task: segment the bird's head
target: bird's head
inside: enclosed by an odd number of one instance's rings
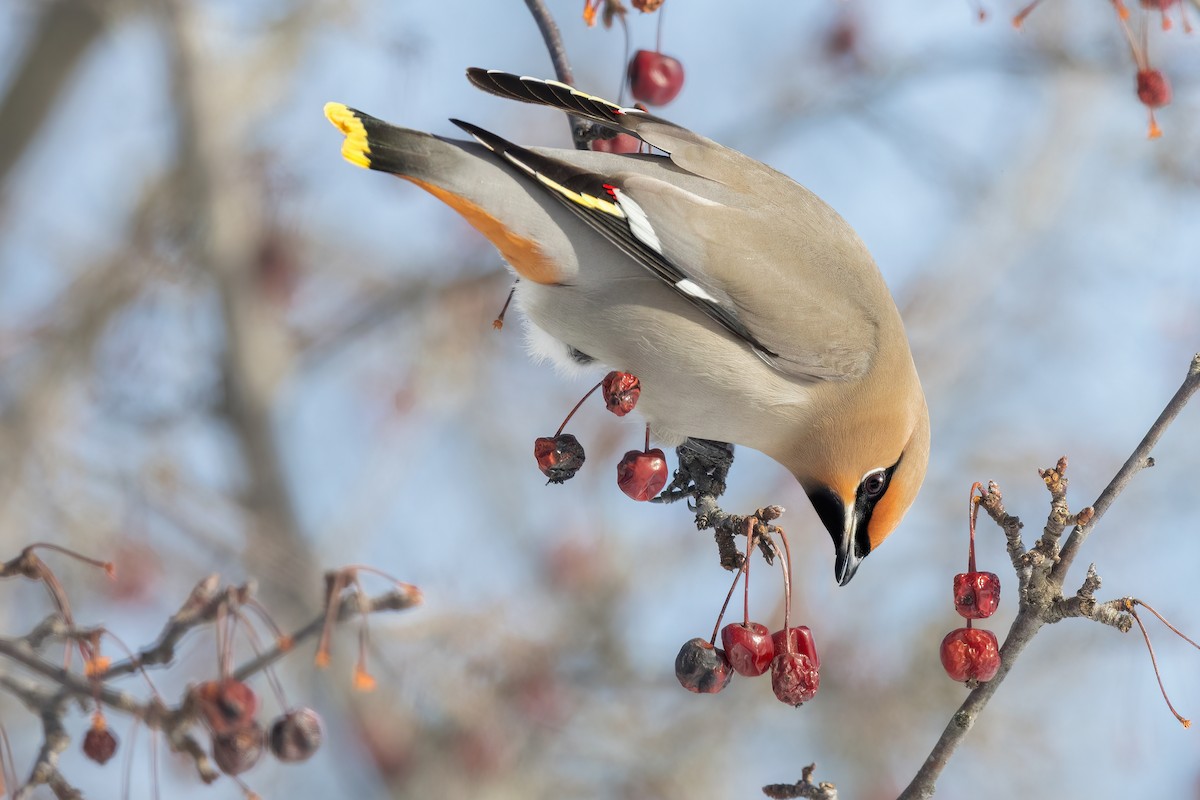
[[[915,499],[926,473],[930,443],[929,419],[923,396],[917,390],[921,401],[883,409],[881,413],[846,413],[827,419],[825,424],[817,426],[817,436],[807,442],[810,450],[802,471],[793,469],[834,543],[836,555],[835,576],[839,584],[844,586],[851,580],[862,560],[883,542],[897,526]]]

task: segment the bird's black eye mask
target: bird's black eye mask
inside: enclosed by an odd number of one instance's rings
[[[855,542],[855,548],[859,557],[867,555],[872,549],[870,534],[870,521],[877,503],[886,494],[894,474],[903,457],[903,452],[900,458],[890,467],[868,473],[856,490],[854,513],[857,519]]]

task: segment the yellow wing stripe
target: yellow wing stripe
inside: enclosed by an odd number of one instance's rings
[[[324,113],[328,120],[344,134],[346,138],[342,146],[341,153],[348,162],[364,168],[370,168],[370,149],[366,130],[361,121],[352,110],[343,104],[330,102],[324,106]]]
[[[626,215],[615,202],[607,201],[595,196],[574,191],[556,182],[539,172],[534,172],[536,178],[544,185],[575,203],[584,207],[608,214],[618,218],[624,219]]]

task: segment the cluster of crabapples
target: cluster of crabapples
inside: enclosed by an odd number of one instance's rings
[[[953,583],[954,606],[959,615],[967,620],[965,627],[958,628],[948,633],[941,643],[940,654],[942,665],[952,679],[962,682],[974,680],[980,682],[992,680],[1001,665],[997,637],[989,630],[972,627],[974,620],[990,617],[998,607],[1000,596],[1000,580],[995,573],[976,570],[975,549],[975,527],[980,497],[975,492],[982,486],[976,482],[971,489],[970,510],[968,572],[956,574]]]
[[[774,529],[784,544],[781,565],[784,577],[785,605],[783,627],[773,633],[764,625],[750,620],[748,608],[749,569],[758,520],[751,517],[747,524],[748,545],[745,558],[734,579],[710,639],[695,637],[684,644],[676,657],[675,670],[679,684],[691,692],[713,694],[721,691],[729,684],[734,673],[748,677],[757,677],[770,672],[773,692],[780,701],[797,707],[814,698],[820,686],[820,661],[810,627],[790,625],[791,588],[790,583],[790,554],[785,534],[779,528]],[[721,626],[721,622],[738,581],[744,574],[743,621]],[[715,646],[719,631],[722,648]]]
[[[322,720],[314,709],[303,706],[291,708],[273,720],[268,730],[258,719],[259,699],[252,687],[232,676],[203,682],[191,688],[187,699],[191,708],[211,734],[211,752],[214,763],[224,774],[238,776],[255,766],[267,749],[281,762],[290,763],[306,761],[319,749],[322,738]],[[102,711],[98,710],[93,714],[91,726],[84,736],[82,750],[87,757],[103,765],[115,755],[119,743],[108,726]]]
[[[1150,62],[1146,17],[1155,12],[1159,13],[1163,32],[1169,30],[1174,26],[1169,13],[1178,5],[1183,29],[1186,33],[1191,33],[1193,29],[1187,14],[1187,0],[1137,0],[1143,14],[1140,43],[1129,26],[1131,12],[1122,0],[1110,0],[1136,68],[1135,83],[1137,99],[1149,110],[1148,138],[1159,138],[1162,134],[1155,117],[1155,110],[1169,105],[1172,99],[1172,89],[1167,76],[1160,70],[1152,66]],[[1043,0],[1033,0],[1012,19],[1014,27],[1021,28],[1026,18],[1040,5]],[[986,15],[980,10],[981,17]]]
[[[534,445],[534,456],[540,469],[550,483],[561,483],[573,477],[586,461],[584,449],[575,436],[562,431],[586,399],[601,388],[607,410],[618,416],[625,416],[635,407],[641,392],[640,382],[636,376],[621,371],[613,371],[586,393],[571,411],[553,436],[536,438]],[[617,465],[617,484],[626,495],[635,500],[646,501],[656,496],[665,486],[669,472],[664,453],[660,448],[649,448],[649,433],[647,428],[645,444],[642,450],[629,450]]]
[[[684,82],[684,68],[679,60],[663,53],[657,47],[653,50],[638,49],[626,65],[624,78],[633,97],[644,111],[644,105],[663,106],[673,101],[682,89]],[[598,139],[590,143],[591,150],[614,153],[637,153],[641,147],[641,140],[628,134],[620,133],[610,138]],[[655,12],[662,4],[664,0],[632,0],[634,8],[644,13]],[[589,26],[594,25],[598,8],[604,0],[586,0],[584,17]],[[611,14],[624,13],[624,9],[608,1],[605,16],[606,27],[611,22]]]

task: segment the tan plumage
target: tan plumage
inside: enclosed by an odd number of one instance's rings
[[[456,122],[477,141],[455,141],[396,127],[340,105],[328,104],[325,114],[347,136],[342,153],[352,163],[398,175],[437,195],[492,241],[520,277],[515,300],[532,324],[535,351],[564,363],[587,358],[639,376],[643,387],[639,407],[656,437],[669,445],[690,437],[737,443],[760,450],[788,468],[803,486],[835,542],[839,583],[849,582],[859,562],[897,526],[918,492],[929,457],[929,426],[926,405],[898,311],[870,255],[853,230],[812,192],[765,165],[646,112],[625,109],[557,83],[473,69],[467,75],[476,86],[503,97],[557,107],[640,137],[668,156],[521,148],[472,125]]]

